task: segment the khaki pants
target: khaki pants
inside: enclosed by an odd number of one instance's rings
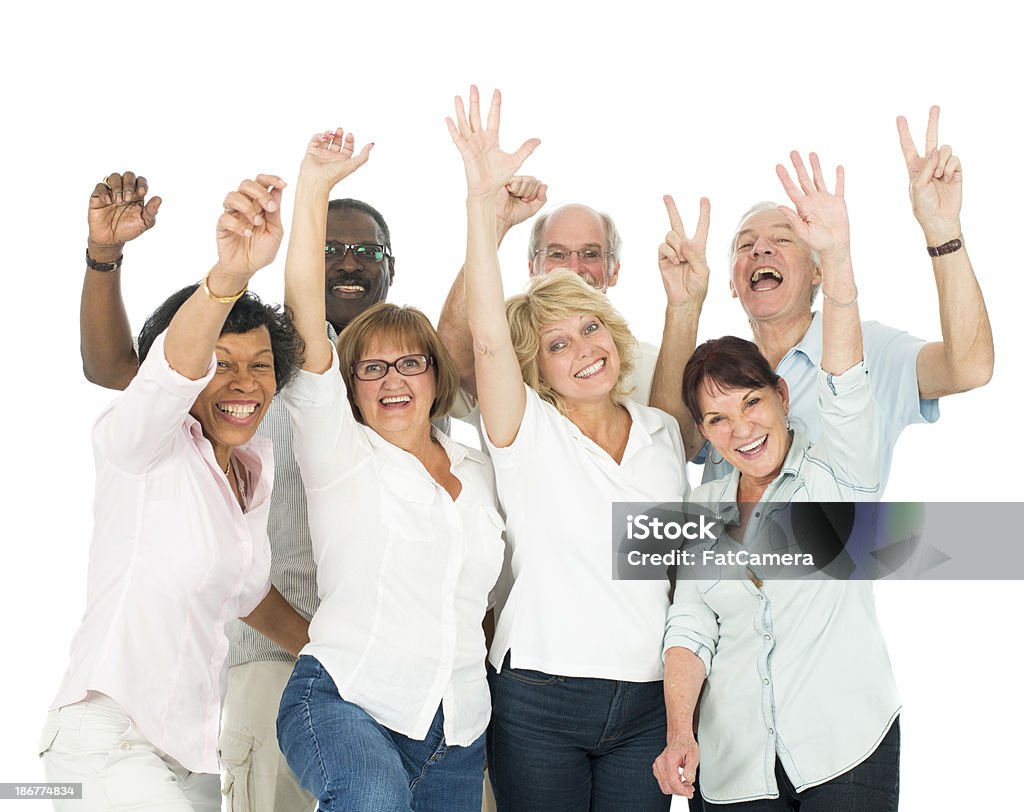
[[[276,732],[276,722],[281,696],[293,669],[292,662],[265,661],[247,663],[230,668],[228,672],[228,689],[223,711],[222,730],[219,746],[224,771],[222,791],[227,800],[226,807],[231,812],[312,812],[316,806],[316,800],[301,787],[278,748]]]

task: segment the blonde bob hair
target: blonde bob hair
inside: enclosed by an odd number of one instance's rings
[[[347,382],[348,398],[355,416],[360,423],[365,423],[354,397],[355,377],[353,367],[357,361],[364,360],[363,354],[373,339],[389,342],[413,352],[421,352],[431,358],[435,380],[435,394],[429,417],[435,419],[448,414],[459,388],[459,379],[454,363],[427,317],[419,309],[382,302],[370,307],[351,322],[340,334],[337,343],[341,372]]]
[[[541,379],[538,358],[541,348],[540,334],[543,327],[553,322],[585,314],[596,316],[610,333],[619,356],[619,377],[610,395],[617,403],[632,391],[625,386],[625,381],[634,370],[637,344],[625,320],[612,306],[605,294],[589,286],[575,273],[567,269],[559,269],[542,276],[533,278],[526,293],[510,297],[505,304],[513,344],[520,366],[524,382],[537,392],[539,396],[565,414],[566,410],[564,399]]]

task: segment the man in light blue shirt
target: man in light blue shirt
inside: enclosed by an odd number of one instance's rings
[[[937,285],[942,341],[928,343],[873,321],[862,324],[865,358],[882,418],[883,489],[887,480],[895,442],[905,426],[918,422],[934,422],[938,417],[938,398],[984,385],[991,378],[994,352],[991,328],[981,291],[964,245],[960,222],[962,179],[960,162],[948,146],[938,147],[938,107],[931,108],[923,157],[918,154],[905,119],[899,117],[897,124],[910,182],[910,196],[915,216],[921,226]],[[786,217],[774,203],[760,203],[743,215],[731,245],[732,269],[729,289],[747,314],[756,345],[789,386],[791,415],[812,442],[819,435],[814,384],[821,357],[821,317],[811,309],[821,283],[819,260],[811,249],[796,236]],[[681,399],[682,373],[693,347],[693,329],[683,330],[682,319],[668,318],[650,403],[688,421]],[[692,461],[705,464],[703,482],[726,475],[732,469],[705,446]],[[680,231],[670,242],[684,263],[686,251],[699,251],[702,260],[704,247]],[[697,285],[698,296],[697,313],[704,299]]]

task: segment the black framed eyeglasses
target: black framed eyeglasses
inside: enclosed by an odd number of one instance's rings
[[[539,257],[546,261],[559,262],[567,262],[572,254],[576,254],[581,264],[595,264],[603,262],[605,257],[611,255],[612,251],[605,251],[595,248],[587,248],[572,250],[559,246],[550,246],[537,250],[533,253],[535,258]]]
[[[325,244],[325,257],[342,261],[350,249],[357,262],[370,264],[382,261],[385,256],[389,256],[385,246],[379,244],[367,243],[351,244],[335,241],[330,241]]]
[[[389,362],[382,359],[369,359],[356,362],[352,365],[351,370],[355,377],[364,381],[372,381],[384,378],[392,367],[400,374],[404,376],[416,376],[424,373],[436,362],[433,357],[422,354],[412,354],[397,358],[394,362]]]

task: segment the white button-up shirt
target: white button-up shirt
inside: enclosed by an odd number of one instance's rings
[[[668,617],[664,648],[685,647],[701,657],[708,679],[701,702],[698,738],[701,751],[701,792],[709,802],[727,803],[779,797],[774,768],[777,757],[797,791],[821,784],[855,767],[875,750],[898,713],[900,705],[882,632],[875,611],[871,581],[766,580],[760,589],[746,577],[716,580],[679,580]],[[778,477],[770,484],[748,522],[745,540],[757,539],[771,517],[766,504],[878,500],[884,450],[879,440],[879,416],[863,363],[837,377],[818,371],[818,391],[821,439],[813,445],[797,433]],[[696,488],[689,501],[705,505],[728,522],[737,518],[736,498],[739,475],[735,470],[731,475]],[[730,547],[730,540],[723,537],[709,547]]]
[[[662,411],[625,400],[633,423],[622,460],[619,464],[554,407],[526,386],[526,409],[514,443],[501,449],[487,442],[496,470],[499,496],[506,513],[511,560],[511,588],[500,610],[489,662],[499,671],[506,653],[511,650],[511,666],[561,675],[639,682],[662,680],[661,645],[670,584],[667,580],[613,580],[612,503],[618,501],[651,502],[680,502],[689,492],[680,433],[675,420]]]
[[[163,334],[157,338],[134,380],[98,419],[92,432],[96,469],[95,526],[90,553],[85,616],[72,644],[70,665],[51,709],[82,701],[90,690],[105,694],[123,706],[136,727],[153,744],[193,772],[218,773],[217,743],[228,646],[224,624],[253,610],[269,591],[270,552],[266,531],[273,475],[272,451],[268,440],[259,437],[233,451],[235,461],[248,477],[249,509],[244,515],[200,425],[188,412],[215,372],[215,356],[205,377],[194,381],[179,375],[167,365]]]
[[[492,467],[484,454],[462,446],[435,429],[433,435],[444,448],[463,487],[455,502],[413,455],[392,444],[353,417],[335,352],[332,368],[320,375],[303,371],[283,393],[293,422],[294,448],[306,489],[320,603],[309,628],[310,642],[301,653],[315,657],[331,675],[342,698],[358,705],[385,727],[415,739],[424,739],[440,703],[443,709],[445,741],[453,745],[469,745],[486,730],[491,706],[484,666],[486,652],[481,622],[503,561],[503,523],[496,504]]]

